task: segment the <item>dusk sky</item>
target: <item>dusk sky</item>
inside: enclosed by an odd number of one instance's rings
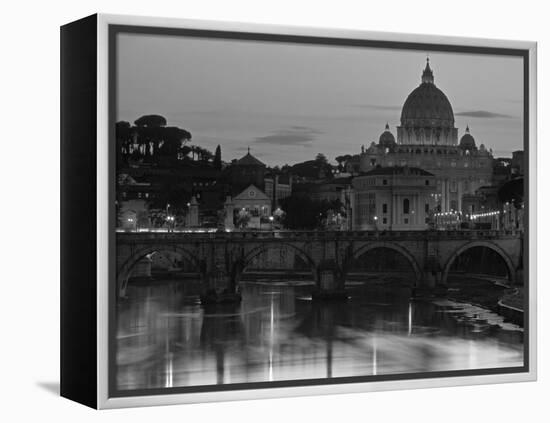
[[[218,40],[168,36],[121,34],[118,38],[118,102],[117,119],[132,122],[144,114],[159,114],[165,117],[170,125],[184,128],[192,133],[192,142],[212,150],[220,143],[224,162],[243,156],[249,146],[252,154],[270,166],[294,163],[315,158],[317,153],[324,153],[332,162],[337,155],[360,153],[361,146],[377,141],[387,121],[395,136],[403,104],[409,93],[418,86],[428,52],[436,86],[446,94],[452,105],[460,139],[468,124],[478,146],[482,143],[493,150],[495,156],[511,156],[511,151],[523,149],[523,72],[522,59],[518,57],[350,47],[338,47],[250,41]]]

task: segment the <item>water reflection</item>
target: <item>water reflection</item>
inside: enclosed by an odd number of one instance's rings
[[[430,301],[411,300],[408,289],[375,290],[363,284],[350,286],[351,299],[345,303],[319,303],[311,301],[312,285],[305,283],[246,282],[242,287],[242,304],[203,307],[198,304],[181,281],[150,286],[129,286],[129,299],[118,304],[117,365],[117,382],[119,390],[301,379],[519,366],[523,364],[523,330],[486,310],[442,300]]]

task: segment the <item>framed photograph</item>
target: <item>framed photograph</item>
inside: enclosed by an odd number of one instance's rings
[[[61,27],[61,247],[61,395],[92,407],[103,408],[492,383],[528,381],[536,379],[536,42],[524,42],[106,15],[94,15]]]

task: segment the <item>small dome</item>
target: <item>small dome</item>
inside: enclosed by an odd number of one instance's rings
[[[391,132],[388,123],[386,123],[385,130],[380,136],[379,138],[379,142],[380,146],[387,148],[394,147],[396,144],[395,138],[393,134]]]
[[[465,133],[460,140],[460,144],[459,144],[461,148],[469,150],[475,150],[476,146],[474,137],[470,134],[469,127],[467,127]]]

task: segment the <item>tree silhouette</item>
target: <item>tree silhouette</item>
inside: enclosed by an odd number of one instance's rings
[[[329,163],[325,161],[326,157],[321,154],[317,156],[316,160],[311,160],[299,163],[294,165],[288,169],[292,174],[302,177],[313,179],[321,179],[328,178],[332,177],[332,167]]]
[[[499,199],[502,203],[508,202],[514,204],[518,209],[523,202],[524,196],[524,181],[523,177],[519,177],[506,182],[500,187],[497,194]]]
[[[116,122],[117,161],[121,166],[129,156],[134,160],[172,165],[179,159],[186,156],[190,150],[185,148],[185,143],[191,140],[191,133],[184,129],[172,126],[166,126],[166,119],[158,115],[147,115],[141,117],[134,122],[136,126],[131,126],[127,121]]]
[[[282,219],[284,226],[290,229],[303,230],[311,230],[320,228],[325,220],[329,210],[338,211],[343,207],[339,200],[332,201],[322,200],[314,200],[306,195],[293,195],[281,200],[281,207],[285,213]]]
[[[315,159],[315,161],[321,164],[328,164],[328,161],[326,157],[323,153],[318,153]]]
[[[213,159],[214,155],[212,152],[205,148],[198,146],[194,146],[194,152],[197,156],[199,161],[206,162],[211,161],[209,160]]]
[[[139,127],[161,127],[166,126],[167,122],[165,118],[163,116],[157,115],[145,115],[135,120],[134,124]]]
[[[221,170],[222,165],[221,156],[221,148],[219,144],[216,148],[214,157],[213,164],[214,168],[218,170]]]
[[[132,132],[130,123],[125,121],[121,121],[116,123],[115,131],[116,137],[116,154],[117,166],[122,166],[125,162],[125,156],[129,154],[130,146],[132,139]]]
[[[341,171],[345,170],[344,169],[344,165],[346,160],[345,156],[342,155],[340,156],[335,157],[335,159],[338,164],[338,169]]]

